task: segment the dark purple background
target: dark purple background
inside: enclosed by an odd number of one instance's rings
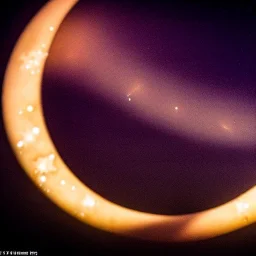
[[[125,112],[87,90],[77,90],[75,76],[67,80],[60,76],[50,76],[46,71],[43,84],[43,98],[46,120],[53,139],[62,157],[78,177],[87,185],[106,198],[124,206],[153,213],[180,214],[198,211],[219,205],[235,197],[256,184],[256,167],[255,148],[230,148],[206,143],[200,144],[196,141],[181,137],[177,134],[166,134],[152,126],[135,118],[133,113]],[[121,3],[106,1],[101,6],[111,21],[115,20],[124,24],[116,30],[116,37],[130,48],[139,51],[150,65],[175,73],[189,80],[203,82],[208,86],[223,87],[241,94],[250,99],[256,100],[255,76],[256,72],[255,27],[256,23],[255,4],[224,4],[220,2],[190,4],[184,1],[178,3],[137,3],[128,1]],[[232,251],[238,248],[249,249],[256,237],[255,225],[221,237],[207,241],[174,245],[139,242],[109,234],[83,225],[59,209],[38,191],[19,166],[10,148],[4,130],[1,134],[1,194],[3,199],[1,205],[1,234],[4,240],[0,240],[0,250],[12,248],[16,250],[38,250],[40,255],[49,255],[55,250],[70,250],[71,255],[93,255],[97,252],[103,255],[120,250],[123,254],[128,248],[135,255],[135,250],[142,250],[146,253],[153,253],[181,251],[201,253],[210,249],[225,249]],[[1,74],[3,74],[6,64],[16,40],[28,21],[39,9],[45,1],[20,1],[16,3],[8,1],[12,5],[4,10],[7,22],[2,27],[5,37],[1,39],[3,44],[1,56]],[[78,11],[94,10],[95,3],[83,1],[76,6],[71,15]],[[173,28],[169,29],[172,23],[178,24]]]

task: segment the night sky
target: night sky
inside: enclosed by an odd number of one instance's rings
[[[217,94],[224,91],[226,95],[238,96],[251,106],[256,105],[256,52],[255,48],[256,36],[256,5],[253,1],[242,3],[201,2],[191,3],[187,1],[171,1],[167,4],[160,1],[145,2],[125,1],[121,2],[107,1],[83,1],[76,5],[63,24],[53,44],[44,74],[42,95],[45,118],[53,140],[60,154],[71,169],[85,184],[104,197],[123,206],[147,212],[163,214],[184,214],[208,209],[229,201],[256,184],[256,141],[248,146],[222,144],[214,140],[199,140],[195,137],[186,136],[177,130],[163,128],[156,120],[150,120],[130,107],[126,97],[122,100],[104,88],[111,87],[111,81],[106,85],[102,79],[95,80],[81,60],[87,50],[76,45],[76,40],[84,40],[81,31],[93,31],[94,26],[101,28],[105,37],[102,42],[95,39],[101,48],[110,50],[109,56],[114,55],[114,50],[136,57],[152,69],[161,71],[186,80],[188,84],[199,84],[207,90],[212,90]],[[1,116],[1,196],[1,231],[0,250],[31,250],[38,251],[40,255],[57,255],[67,250],[71,255],[105,255],[130,252],[132,256],[141,251],[146,255],[171,254],[177,255],[182,252],[201,254],[212,251],[221,251],[235,252],[253,249],[256,237],[256,224],[227,235],[206,241],[180,244],[161,244],[138,241],[103,232],[80,223],[58,208],[41,193],[27,177],[17,162],[8,143]],[[1,52],[1,77],[3,77],[8,59],[18,37],[30,19],[46,1],[8,1],[10,7],[2,9],[7,23],[2,23]],[[70,37],[69,44],[59,45],[57,39],[66,34]],[[77,31],[72,24],[73,20],[81,25]],[[56,55],[64,59],[63,63],[56,62]],[[154,85],[161,91],[161,76],[158,84]],[[117,44],[117,48],[113,47],[113,41]],[[134,70],[134,77],[139,72]]]

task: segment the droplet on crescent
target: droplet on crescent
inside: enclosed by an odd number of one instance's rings
[[[28,113],[29,112],[33,112],[34,108],[32,105],[28,105],[26,109]]]
[[[82,200],[82,204],[86,207],[87,207],[91,208],[94,207],[96,202],[95,202],[94,198],[88,195],[86,195],[83,201]]]
[[[40,181],[43,183],[46,182],[47,179],[46,176],[45,177],[44,175],[40,177]]]
[[[63,187],[66,183],[66,181],[65,180],[61,180],[60,183]]]
[[[24,142],[23,141],[19,141],[17,144],[18,149],[19,148],[22,148],[24,146]]]

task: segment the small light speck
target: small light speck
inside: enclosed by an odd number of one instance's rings
[[[72,186],[71,190],[74,191],[75,191],[76,187],[74,186]]]
[[[222,128],[227,131],[230,131],[230,127],[229,127],[226,125],[222,125]]]
[[[41,176],[40,179],[41,182],[46,182],[46,176]]]
[[[29,133],[28,133],[26,134],[25,134],[24,138],[26,142],[33,142],[34,141],[34,137],[33,134]]]
[[[20,148],[24,146],[24,142],[23,141],[19,141],[17,144],[17,147]]]
[[[87,195],[83,201],[82,204],[86,207],[93,207],[95,205],[95,201],[94,198],[88,195]]]
[[[53,25],[52,27],[51,25],[49,28],[50,31],[53,31],[54,29]]]
[[[66,183],[65,180],[61,180],[60,184],[63,185],[67,184]]]
[[[33,112],[34,108],[32,105],[28,105],[30,106],[27,106],[27,111],[29,112]]]
[[[32,132],[37,135],[40,133],[40,128],[36,127],[33,127]]]
[[[244,213],[248,210],[249,206],[250,205],[246,202],[237,202],[236,205],[237,210],[239,214],[243,214]]]
[[[176,105],[175,110],[177,111],[179,109]]]
[[[37,159],[35,165],[36,163],[36,168],[38,172],[45,173],[51,172],[56,170],[56,168],[53,163],[53,159],[50,159],[50,156],[46,156],[48,157],[40,157]]]
[[[50,154],[49,156],[49,160],[54,160],[55,159],[55,155],[54,154]]]

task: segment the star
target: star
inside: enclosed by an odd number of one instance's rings
[[[55,167],[53,162],[55,158],[55,155],[53,154],[51,154],[45,157],[40,157],[36,160],[35,164],[36,166],[36,173],[44,174],[47,173],[56,171],[56,167]]]
[[[89,207],[90,208],[94,207],[96,202],[95,203],[95,199],[91,196],[90,195],[86,195],[83,201],[82,200],[82,204],[86,207]]]
[[[248,208],[249,208],[249,204],[245,202],[237,202],[236,205],[237,210],[239,214],[241,214],[247,212]]]
[[[36,138],[40,133],[40,128],[35,126],[34,127],[30,124],[29,124],[31,128],[30,129],[26,129],[26,131],[22,132],[20,132],[21,136],[22,136],[22,140],[19,141],[17,145],[20,148],[24,146],[25,145],[31,144],[31,143],[35,142]]]
[[[23,69],[30,70],[32,75],[33,74],[38,73],[40,70],[40,66],[45,58],[48,56],[48,53],[44,52],[41,50],[36,50],[32,51],[31,51],[27,54],[22,54],[20,58],[20,59],[22,62],[21,68]]]

